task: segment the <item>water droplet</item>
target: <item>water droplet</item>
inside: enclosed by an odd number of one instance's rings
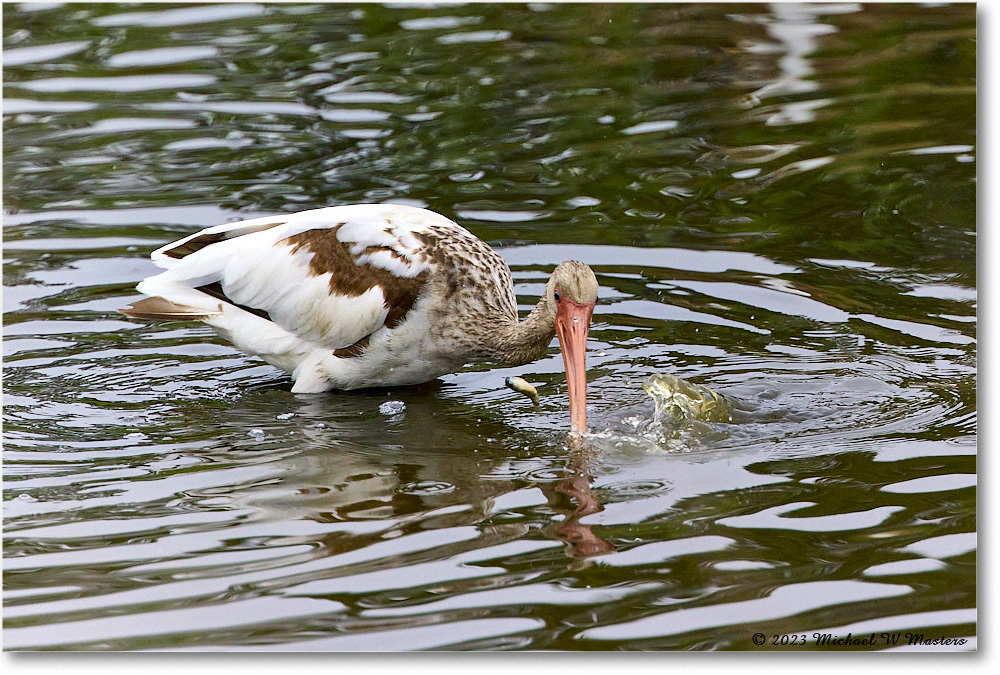
[[[294,413],[284,413],[276,415],[276,419],[279,420],[285,420],[290,419],[294,417]]]
[[[260,439],[264,438],[266,434],[263,430],[258,428],[254,428],[249,431],[247,435],[256,439]]]
[[[21,493],[23,494],[18,495],[17,500],[24,502],[34,502],[38,500],[29,494],[25,493]]]
[[[320,429],[324,429],[328,427],[325,423],[319,422],[314,425],[314,428]]]
[[[382,403],[379,407],[379,412],[385,415],[394,415],[399,414],[405,411],[406,406],[404,402],[395,400]]]

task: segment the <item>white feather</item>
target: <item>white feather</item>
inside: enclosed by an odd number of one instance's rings
[[[285,216],[260,218],[211,227],[155,250],[151,259],[167,271],[140,282],[138,290],[176,303],[221,313],[204,321],[240,349],[293,374],[296,393],[339,388],[417,383],[460,367],[455,355],[433,343],[429,333],[427,302],[417,302],[404,323],[390,330],[383,326],[389,311],[382,288],[375,285],[356,297],[332,292],[330,273],[315,275],[308,265],[313,255],[306,246],[296,249],[283,240],[308,230],[337,228],[337,240],[349,245],[359,264],[377,267],[403,278],[412,278],[431,268],[421,255],[422,243],[415,235],[431,226],[446,227],[462,236],[473,236],[443,216],[420,208],[397,205],[353,205],[312,210]],[[219,281],[233,303],[266,311],[269,320],[196,289]],[[175,259],[169,252],[201,237],[222,234],[225,238]],[[362,355],[349,358],[334,357],[333,350],[351,346],[368,335],[370,343]]]
[[[183,283],[179,283],[167,278],[165,273],[145,279],[137,285],[137,290],[146,295],[162,297],[175,303],[208,311],[219,311],[220,301]]]
[[[398,244],[398,239],[384,229],[387,225],[385,219],[377,222],[360,223],[354,222],[348,223],[338,229],[337,238],[341,242],[353,244],[350,248],[352,253],[356,255],[369,246],[392,246]]]
[[[348,389],[365,387],[415,384],[459,368],[464,363],[446,346],[437,344],[428,330],[428,312],[426,303],[418,303],[405,323],[392,330],[382,329],[372,335],[369,346],[361,356],[347,359],[337,358],[328,353],[319,354],[314,366],[324,381],[337,383],[337,388]]]
[[[413,260],[409,261],[400,258],[385,250],[381,250],[371,253],[362,255],[357,258],[359,264],[368,264],[388,271],[398,277],[405,278],[412,278],[428,269],[429,265]]]

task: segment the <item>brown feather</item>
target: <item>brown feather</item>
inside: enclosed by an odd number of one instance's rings
[[[236,303],[226,295],[220,282],[213,282],[213,283],[197,287],[196,289],[243,310],[261,317],[266,320],[271,321],[270,315],[264,310]]]
[[[177,304],[158,296],[146,298],[131,304],[129,308],[116,310],[121,314],[135,318],[157,320],[174,320],[191,321],[204,320],[219,315],[222,311],[207,311],[203,309]]]
[[[362,355],[370,342],[370,335],[363,337],[355,343],[347,347],[336,349],[332,352],[334,356],[342,358],[352,358]]]
[[[163,254],[171,258],[180,259],[190,254],[198,251],[210,245],[234,236],[232,232],[225,231],[198,235],[185,242],[167,249],[163,250]],[[284,224],[283,222],[275,222],[256,226],[250,231],[255,232],[261,231]],[[246,231],[238,231],[239,234],[246,234]]]
[[[332,228],[307,230],[283,240],[293,247],[293,252],[303,248],[312,253],[309,264],[311,272],[317,276],[330,272],[329,286],[333,293],[353,297],[361,295],[376,285],[382,289],[388,313],[384,325],[391,329],[402,323],[416,302],[428,278],[427,271],[422,272],[411,278],[399,277],[387,270],[367,264],[358,264],[357,257],[351,253],[349,244],[339,241],[336,233],[345,223],[341,223]],[[370,253],[376,250],[387,250],[394,254],[390,248],[369,246],[362,253]]]
[[[211,244],[216,243],[225,239],[225,233],[217,233],[213,234],[204,234],[194,238],[182,244],[164,251],[164,255],[177,259],[180,259]]]

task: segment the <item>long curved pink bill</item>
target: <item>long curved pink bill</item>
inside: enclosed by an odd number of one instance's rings
[[[558,307],[556,319],[556,330],[567,376],[571,425],[571,433],[580,434],[586,432],[586,342],[595,303],[585,304],[578,304],[564,298]]]

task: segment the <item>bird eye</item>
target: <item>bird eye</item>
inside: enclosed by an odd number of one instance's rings
[[[554,298],[555,302],[559,303],[561,300],[561,296],[559,291],[555,289],[554,294]]]

